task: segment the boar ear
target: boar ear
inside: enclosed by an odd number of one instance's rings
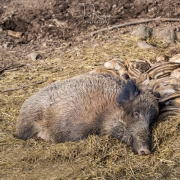
[[[118,97],[118,102],[119,104],[123,104],[134,99],[140,92],[140,91],[133,81],[129,79],[128,81],[127,79],[127,81]]]

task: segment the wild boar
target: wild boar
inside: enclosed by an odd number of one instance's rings
[[[165,83],[163,82],[158,82],[154,84],[153,89],[153,94],[156,95],[156,96],[161,98],[176,92],[176,90],[178,90],[176,86],[177,86],[177,85]]]
[[[114,70],[118,73],[119,77],[123,79],[129,79],[129,76],[127,67],[122,60],[114,59],[111,60],[104,63],[104,67],[105,69]]]
[[[127,70],[125,68],[121,68],[120,70],[113,69],[109,69],[103,66],[100,66],[96,68],[89,72],[90,74],[95,73],[108,73],[120,78],[123,80],[129,79],[129,75],[127,74]]]
[[[108,134],[126,143],[131,146],[134,152],[143,155],[150,153],[150,141],[151,137],[150,124],[155,120],[158,115],[159,111],[158,103],[155,97],[150,93],[139,90],[132,80],[124,81],[117,77],[107,73],[98,73],[90,74],[86,74],[77,76],[73,78],[53,83],[45,87],[24,102],[20,111],[16,127],[16,137],[20,138],[25,140],[32,137],[38,137],[48,141],[52,141],[56,143],[70,141],[77,141],[81,139],[87,138],[89,134],[94,134],[103,135]]]

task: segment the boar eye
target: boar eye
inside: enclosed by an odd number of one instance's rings
[[[133,115],[135,118],[139,118],[139,114],[136,110],[133,114]]]
[[[154,89],[158,89],[160,87],[158,86]]]

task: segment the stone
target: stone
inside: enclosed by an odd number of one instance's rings
[[[32,59],[30,60],[36,61],[36,60],[41,58],[41,55],[35,52],[29,54],[26,56],[28,59]]]
[[[145,41],[139,41],[138,44],[139,47],[143,49],[154,49],[155,47],[149,44]]]
[[[3,44],[4,49],[5,48],[9,48],[11,44],[10,42],[7,42]]]
[[[146,39],[150,37],[151,37],[152,33],[152,28],[150,28],[146,26],[143,25],[141,26],[136,30],[131,33],[140,39]]]
[[[13,37],[20,38],[22,37],[23,33],[24,32],[15,32],[11,30],[7,30],[7,34]]]
[[[158,30],[160,29],[153,30],[153,36],[157,36],[156,37],[165,41],[170,44],[173,44],[175,42],[176,36],[175,31],[173,29],[167,28],[166,29]]]

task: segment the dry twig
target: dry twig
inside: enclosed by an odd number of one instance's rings
[[[5,92],[17,90],[29,87],[34,85],[41,84],[47,81],[45,79],[44,81],[36,82],[28,85],[20,86],[22,87],[11,88],[1,91],[4,92]]]
[[[91,34],[92,36],[100,32],[111,30],[117,28],[124,27],[132,25],[141,24],[150,22],[155,21],[169,22],[173,22],[180,21],[180,18],[166,18],[156,17],[158,18],[149,19],[141,20],[132,22],[128,22],[123,24],[115,25],[111,27],[107,28],[99,29],[101,30],[93,31]]]
[[[12,69],[15,69],[19,67],[26,66],[23,64],[10,64],[0,69],[0,73],[1,75],[4,71]]]

